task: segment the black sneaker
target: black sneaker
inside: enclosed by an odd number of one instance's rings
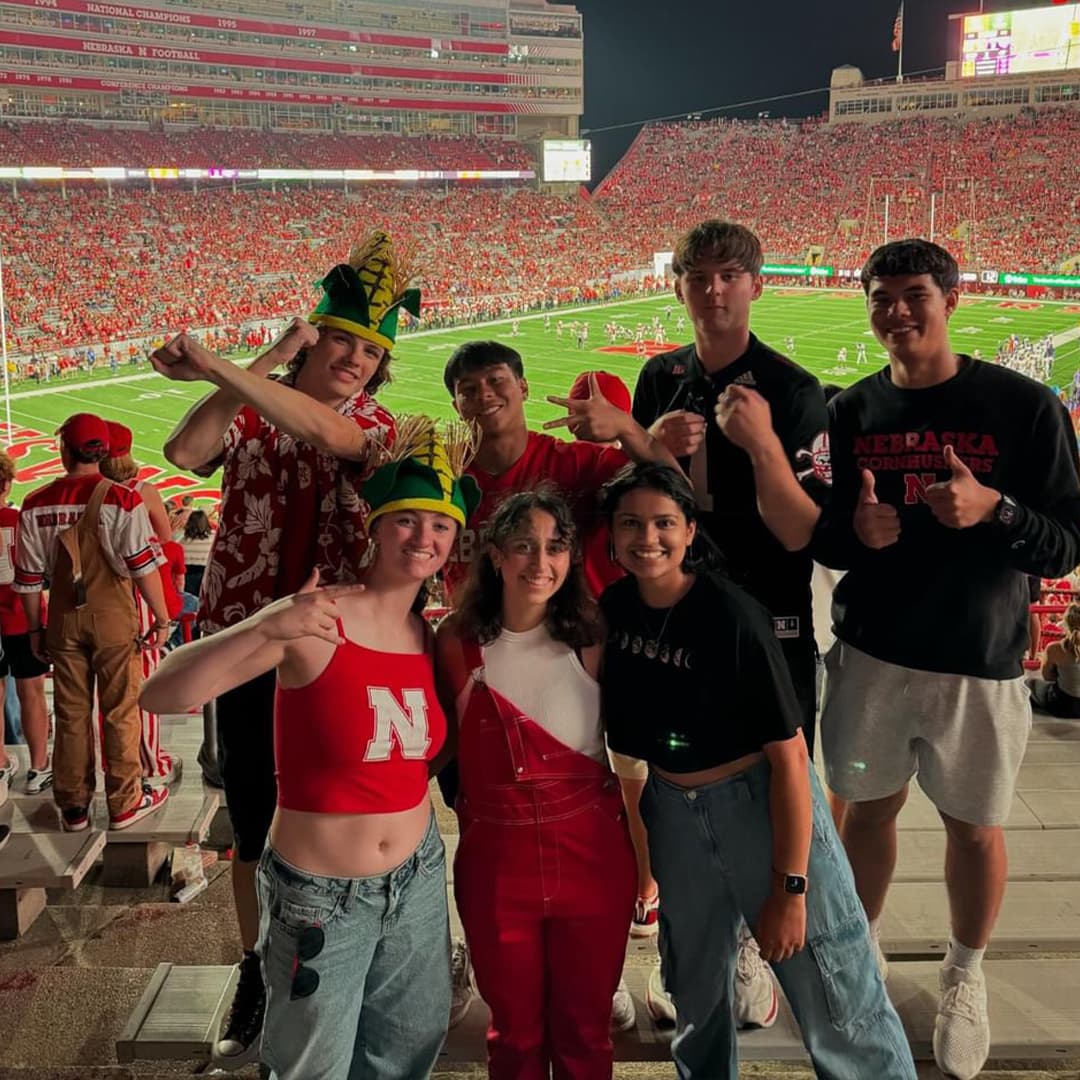
[[[211,760],[206,753],[205,743],[200,746],[197,756],[197,762],[201,769],[204,782],[210,786],[219,789],[224,789],[224,784],[220,772],[220,767],[216,757]]]
[[[221,1037],[214,1046],[212,1061],[215,1066],[230,1071],[258,1060],[261,1046],[261,1037],[266,999],[259,959],[254,953],[245,953],[239,967],[239,977],[233,1001]]]
[[[75,832],[87,830],[90,824],[89,809],[85,807],[74,807],[61,810],[62,830],[68,832]]]

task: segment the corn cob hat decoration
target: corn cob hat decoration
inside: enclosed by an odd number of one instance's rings
[[[319,282],[324,294],[309,319],[310,323],[343,330],[374,343],[389,351],[396,341],[400,308],[417,318],[420,313],[421,290],[408,286],[415,274],[408,258],[396,252],[391,236],[382,231],[375,231],[353,248],[347,263],[338,264]]]
[[[366,523],[369,533],[372,523],[381,515],[405,509],[427,510],[448,515],[463,528],[480,501],[481,493],[476,481],[463,473],[478,447],[477,429],[461,420],[438,423],[425,415],[399,417],[393,449],[383,454],[390,460],[376,469],[364,485],[362,495],[371,508]]]

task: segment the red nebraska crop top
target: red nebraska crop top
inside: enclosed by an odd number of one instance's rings
[[[447,734],[447,721],[435,693],[433,661],[428,653],[391,653],[369,649],[347,639],[335,651],[328,665],[312,683],[292,689],[277,685],[275,703],[275,749],[279,806],[286,809],[326,813],[390,813],[412,809],[425,797],[429,781],[427,764],[441,749]]]

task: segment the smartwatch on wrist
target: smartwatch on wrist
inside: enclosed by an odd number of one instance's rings
[[[783,892],[788,895],[802,896],[806,894],[808,882],[805,875],[785,873],[774,871],[782,886]]]
[[[994,525],[1001,529],[1010,529],[1015,525],[1018,519],[1018,505],[1009,495],[1002,494],[994,510],[992,521]]]

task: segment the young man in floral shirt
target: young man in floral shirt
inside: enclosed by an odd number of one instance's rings
[[[211,381],[218,389],[188,412],[164,446],[172,464],[207,475],[223,465],[221,521],[203,580],[199,621],[203,633],[211,633],[244,619],[271,601],[297,591],[315,566],[324,585],[356,580],[366,547],[360,487],[378,461],[372,443],[389,445],[394,435],[394,418],[371,396],[387,379],[400,305],[419,313],[419,291],[404,288],[389,237],[377,232],[323,280],[324,296],[308,322],[297,318],[281,340],[245,370],[219,358],[186,334],[175,338],[152,356],[155,369],[170,379]],[[254,876],[276,805],[273,739],[274,674],[270,673],[221,696],[217,702],[218,753],[234,838],[233,888],[244,953],[233,1007],[214,1055],[217,1064],[234,1069],[258,1057],[265,998],[256,947],[259,915]],[[282,362],[290,368],[280,380],[265,377]]]

